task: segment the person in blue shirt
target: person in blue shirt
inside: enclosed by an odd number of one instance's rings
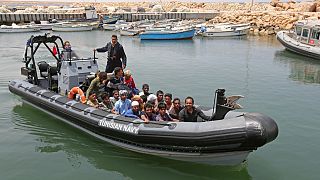
[[[112,113],[116,114],[125,115],[126,112],[130,109],[131,109],[131,102],[127,97],[128,92],[125,90],[120,90],[119,92],[120,98],[115,104],[114,109],[113,107]]]
[[[126,117],[137,118],[141,118],[141,113],[139,103],[138,101],[133,101],[131,104],[132,108],[128,110],[125,114]]]

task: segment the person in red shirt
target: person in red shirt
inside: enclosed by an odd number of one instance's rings
[[[139,92],[139,91],[136,87],[134,80],[131,74],[130,70],[126,70],[124,73],[124,84],[128,86],[131,90],[133,94],[133,95],[137,95]]]

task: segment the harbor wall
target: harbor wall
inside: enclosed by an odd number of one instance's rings
[[[217,12],[204,13],[198,12],[165,12],[163,13],[113,13],[113,15],[117,15],[122,19],[128,21],[135,21],[147,19],[200,19],[204,19],[208,20],[213,18],[219,15],[219,13]],[[0,13],[0,24],[15,23],[23,22],[40,21],[45,21],[50,19],[65,20],[86,20],[86,16],[85,13],[76,13],[68,14],[62,13],[58,14],[58,13],[51,14],[43,13],[44,14],[38,13],[21,14],[9,13]],[[103,15],[109,15],[107,14],[100,14]]]
[[[21,14],[5,13],[1,13],[0,16],[0,23],[3,24],[16,22],[15,23],[23,22],[40,21],[46,21],[50,19],[65,20],[81,19],[85,19],[85,15],[83,14],[34,14],[36,13],[28,14]]]

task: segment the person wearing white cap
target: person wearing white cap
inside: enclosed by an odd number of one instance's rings
[[[157,98],[157,96],[153,94],[150,94],[147,98],[147,102],[149,102],[153,104],[153,102],[154,104]]]
[[[131,105],[132,107],[132,109],[129,109],[125,114],[126,117],[137,118],[141,118],[141,114],[139,103],[138,101],[132,101]]]
[[[157,112],[158,111],[156,102],[157,98],[157,96],[153,94],[150,94],[147,98],[147,103],[149,103],[153,105],[154,107],[155,112]]]
[[[119,92],[120,98],[115,104],[115,105],[112,111],[114,114],[118,114],[123,115],[130,109],[131,109],[131,100],[127,99],[127,94],[129,93],[125,90],[120,90]]]

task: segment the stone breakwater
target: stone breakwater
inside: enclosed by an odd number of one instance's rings
[[[281,30],[288,30],[292,29],[295,22],[299,20],[318,20],[320,17],[320,13],[310,12],[279,12],[274,11],[270,12],[223,12],[218,16],[212,19],[208,22],[209,24],[216,23],[223,23],[227,22],[236,24],[239,23],[250,23],[251,27],[249,32],[254,35],[272,35],[276,33]]]
[[[106,14],[132,12],[130,13],[141,12],[200,12],[217,11],[221,14],[207,22],[210,23],[222,23],[226,22],[235,23],[250,23],[252,26],[251,33],[257,35],[271,35],[276,33],[277,31],[282,30],[292,29],[294,23],[299,20],[312,19],[319,19],[320,15],[320,1],[308,2],[295,2],[291,0],[288,2],[281,2],[278,0],[273,0],[269,3],[211,3],[189,2],[166,1],[164,2],[116,2],[94,3],[85,2],[73,3],[68,4],[69,7],[87,7],[91,6],[95,7],[98,13]],[[22,4],[16,12],[11,12],[7,5],[2,5],[0,8],[0,13],[21,13],[19,14],[28,13],[83,13],[83,10],[64,10],[66,11],[56,10],[63,8],[58,6],[43,6],[35,4],[24,9]]]

